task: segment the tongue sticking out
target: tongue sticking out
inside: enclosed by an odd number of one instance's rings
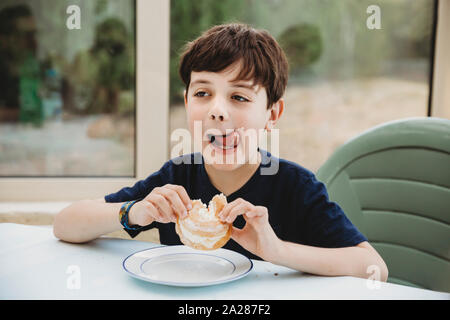
[[[237,139],[236,134],[234,131],[226,136],[219,135],[213,136],[213,138],[212,142],[213,142],[218,145],[225,146],[223,147],[231,146],[229,147],[234,146]]]

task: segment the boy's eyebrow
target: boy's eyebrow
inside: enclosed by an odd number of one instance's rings
[[[256,89],[255,91],[255,86],[252,86],[248,84],[246,84],[238,80],[239,81],[230,81],[228,82],[232,84],[232,87],[240,87],[249,89],[256,93],[257,91]],[[189,85],[202,84],[211,84],[213,83],[207,80],[199,79],[194,81]]]
[[[190,83],[190,86],[197,84],[211,84],[211,82],[207,80],[203,80],[199,79],[199,80],[194,81]]]
[[[237,82],[231,82],[229,83],[234,83],[233,87],[241,87],[249,89],[255,92],[255,93],[258,91],[254,88],[257,86],[254,86],[240,82],[239,81]]]

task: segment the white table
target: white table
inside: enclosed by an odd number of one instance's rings
[[[62,242],[55,238],[50,226],[32,226],[4,223],[0,225],[0,299],[125,299],[195,300],[200,299],[209,300],[214,299],[233,300],[326,299],[450,299],[450,294],[386,283],[380,283],[378,288],[368,285],[368,280],[351,277],[323,277],[306,274],[266,262],[253,260],[254,267],[250,274],[238,280],[223,284],[205,287],[175,287],[153,284],[133,278],[122,269],[122,261],[133,252],[159,245],[146,242],[108,238],[101,238],[86,244],[73,244]],[[79,281],[73,281],[75,276]]]

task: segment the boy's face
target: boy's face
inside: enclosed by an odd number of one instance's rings
[[[201,139],[202,153],[206,163],[212,165],[215,169],[228,171],[233,170],[247,163],[257,163],[258,151],[257,153],[259,131],[266,129],[270,130],[283,111],[283,103],[282,99],[267,110],[267,96],[265,88],[259,86],[251,87],[251,81],[243,81],[231,82],[239,74],[241,63],[237,62],[221,72],[192,72],[187,96],[185,92],[185,104],[190,132],[198,144],[197,139]],[[197,131],[193,127],[201,125],[203,137],[196,136]]]

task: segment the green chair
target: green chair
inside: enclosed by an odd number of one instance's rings
[[[353,224],[368,238],[371,244],[383,258],[389,269],[389,282],[450,293],[450,121],[438,118],[409,118],[381,124],[352,139],[337,149],[318,171],[316,177],[326,185],[331,200],[339,204]]]

